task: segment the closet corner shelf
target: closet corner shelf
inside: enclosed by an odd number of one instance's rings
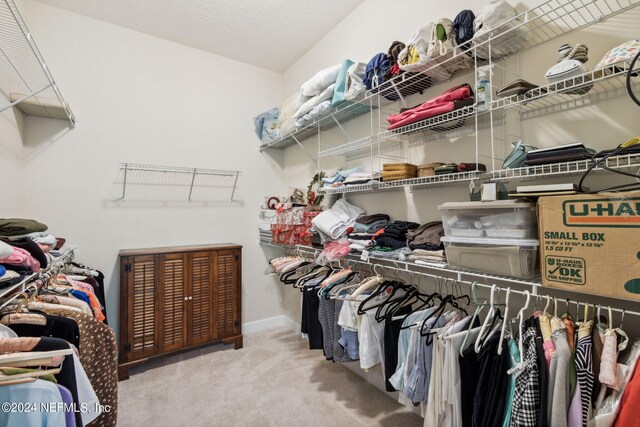
[[[410,261],[404,261],[378,258],[371,256],[368,261],[362,261],[359,254],[349,254],[344,259],[355,263],[367,265],[378,265],[399,272],[413,272],[430,271],[456,278],[460,280],[465,277],[494,281],[525,286],[529,286],[536,289],[542,286],[539,276],[530,280],[490,274],[466,270],[452,268],[418,264]],[[323,249],[302,245],[290,246],[274,243],[260,238],[259,243],[263,245],[281,249],[286,248],[294,249],[301,253],[314,255]]]
[[[515,95],[494,100],[491,106],[492,110],[516,108],[523,120],[576,107],[582,106],[601,101],[625,94],[626,76],[630,68],[630,63],[624,61],[606,67],[600,70],[591,71],[559,82],[538,87],[528,92],[524,95]],[[640,72],[640,64],[638,64],[633,71]],[[636,88],[640,83],[635,83]]]
[[[487,174],[492,180],[521,179],[542,177],[565,176],[575,175],[583,173],[589,169],[592,165],[592,160],[581,160],[577,161],[533,166],[527,166],[519,168],[498,170],[492,171]],[[640,167],[640,153],[634,153],[609,157],[603,163],[607,168],[614,169],[622,169],[636,167]],[[597,166],[592,172],[601,172],[606,170]]]
[[[76,119],[68,103],[63,96],[49,68],[13,0],[0,0],[0,57],[0,93],[6,102],[0,105],[0,113],[14,106],[23,114],[55,119],[69,120],[71,127],[75,127]]]
[[[468,182],[478,177],[478,171],[464,172],[449,174],[420,177],[385,182],[375,181],[363,184],[347,185],[339,187],[320,188],[319,192],[323,194],[340,194],[362,192],[379,192],[407,188],[411,191],[418,188],[425,187],[431,187]]]
[[[120,168],[124,173],[122,193],[121,199],[125,199],[126,194],[127,180],[129,172],[144,172],[189,175],[191,176],[188,200],[191,201],[194,186],[197,176],[208,176],[219,177],[233,182],[230,200],[233,200],[235,193],[238,179],[242,172],[238,170],[209,169],[155,165],[132,163],[121,163]]]

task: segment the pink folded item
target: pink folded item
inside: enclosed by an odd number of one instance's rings
[[[389,115],[387,119],[390,124],[387,130],[392,130],[396,128],[452,111],[455,109],[456,103],[459,101],[472,99],[473,95],[472,91],[469,85],[465,84],[460,86],[455,87],[440,95],[415,107],[394,115]]]
[[[34,272],[40,272],[41,268],[40,264],[36,259],[32,257],[30,253],[24,249],[16,247],[12,247],[13,253],[8,257],[0,259],[0,263],[5,264],[20,266],[30,267]]]

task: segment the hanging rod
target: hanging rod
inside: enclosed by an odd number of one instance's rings
[[[120,163],[120,169],[124,171],[124,176],[122,194],[121,199],[124,199],[126,194],[127,176],[129,171],[152,172],[186,174],[192,176],[189,191],[188,200],[191,201],[192,194],[196,176],[200,175],[205,176],[216,176],[234,178],[233,188],[230,199],[232,201],[235,194],[238,179],[242,172],[238,170],[211,169],[203,168],[196,168],[146,164],[132,163]]]
[[[452,270],[441,270],[457,274],[457,278],[448,277],[441,275],[397,267],[399,261],[393,260],[383,260],[395,264],[395,266],[387,265],[376,263],[375,264],[355,259],[349,259],[345,262],[359,265],[370,266],[378,266],[382,268],[414,274],[435,279],[455,279],[456,283],[479,287],[488,289],[492,289],[494,285],[482,284],[476,281],[463,280],[460,278],[462,273],[466,274],[468,272],[460,272]],[[609,307],[613,313],[614,312],[624,315],[628,314],[640,317],[640,312],[612,307],[608,304],[589,304],[595,307],[605,307],[608,311]],[[508,292],[526,296],[526,292],[529,292],[530,296],[545,298],[547,296],[539,295],[535,287],[532,292],[510,289]],[[311,248],[297,246],[291,248],[300,253],[306,253],[315,254],[317,251]],[[584,305],[587,303],[567,298],[562,298],[562,301],[574,304],[580,304]],[[505,292],[508,290],[503,286],[495,285],[496,290]],[[274,247],[285,248],[281,245],[267,244]],[[428,266],[416,265],[416,267],[432,268]],[[554,296],[548,298],[558,300]]]

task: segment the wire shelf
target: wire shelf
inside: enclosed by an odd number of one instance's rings
[[[372,145],[393,141],[403,140],[408,135],[414,135],[420,132],[426,132],[435,133],[446,132],[463,126],[467,123],[467,119],[475,115],[476,111],[475,106],[468,106],[453,111],[423,120],[400,127],[342,145],[318,152],[318,157],[321,158],[347,154],[351,154],[369,150]],[[455,120],[459,123],[452,124]]]
[[[413,178],[387,182],[381,184],[381,189],[388,189],[400,187],[408,187],[412,189],[425,186],[434,186],[451,184],[465,182],[476,179],[478,175],[478,171],[471,171],[465,172],[456,173]]]
[[[324,194],[340,194],[362,192],[371,192],[376,190],[379,186],[379,181],[373,181],[368,183],[360,184],[346,185],[335,187],[323,187],[319,189],[319,193]]]
[[[410,272],[431,271],[441,274],[445,274],[462,279],[464,277],[473,278],[474,282],[477,278],[493,281],[536,287],[542,287],[539,275],[531,279],[522,279],[485,273],[474,271],[454,268],[420,264],[410,261],[395,260],[370,256],[367,261],[362,261],[359,254],[349,254],[344,259],[371,266],[377,265],[400,272]],[[274,243],[266,239],[259,238],[260,244],[277,248],[285,248],[289,247],[295,249],[299,252],[314,255],[323,249],[302,245],[290,246]]]
[[[478,178],[478,171],[463,172],[423,177],[419,177],[385,182],[375,181],[363,184],[347,185],[336,187],[322,187],[319,192],[325,194],[340,194],[360,192],[378,192],[408,188],[411,190],[422,187],[431,186],[440,186],[465,182]]]
[[[498,170],[489,173],[491,179],[500,180],[518,178],[531,178],[547,176],[566,176],[580,174],[588,170],[592,164],[592,160],[581,160],[577,161],[533,166],[527,166],[519,168]],[[636,153],[609,157],[603,162],[605,166],[611,169],[621,169],[635,167],[640,167],[640,153]],[[593,169],[594,172],[605,170],[598,167]]]
[[[74,115],[62,94],[17,7],[13,0],[0,0],[0,60],[0,98],[4,98],[4,102],[0,106],[0,112],[16,106],[24,115],[35,115],[49,118],[69,120],[71,126],[75,126],[76,120]]]
[[[625,61],[605,67],[600,70],[590,71],[562,81],[533,89],[523,94],[497,99],[492,102],[491,110],[515,108],[520,112],[522,120],[585,105],[617,96],[625,93],[626,75],[631,65]],[[640,64],[632,71],[640,73]],[[632,84],[640,88],[640,81]]]
[[[122,192],[121,199],[125,199],[127,186],[131,182],[128,182],[128,174],[134,172],[143,172],[169,174],[176,174],[190,176],[189,192],[188,199],[191,202],[194,185],[198,176],[216,177],[226,180],[232,188],[231,199],[232,201],[235,194],[238,179],[242,172],[238,170],[210,169],[202,168],[196,168],[169,166],[134,163],[121,163],[120,168],[124,173]]]

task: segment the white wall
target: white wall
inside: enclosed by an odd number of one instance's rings
[[[393,40],[406,41],[415,30],[428,22],[444,17],[454,18],[459,11],[471,7],[477,13],[487,1],[475,2],[456,0],[444,2],[405,0],[391,4],[381,0],[366,0],[285,72],[285,92],[287,96],[297,91],[301,84],[321,69],[341,62],[346,58],[367,63],[374,54],[386,51]],[[524,121],[520,125],[511,112],[506,129],[501,127],[496,129],[496,168],[500,168],[504,156],[510,152],[509,144],[520,137],[532,144],[542,147],[577,141],[598,150],[614,147],[640,133],[637,119],[639,110],[625,95],[592,106]],[[522,53],[509,61],[508,66],[519,71],[522,78],[540,85],[547,84],[543,73],[556,62],[556,50],[563,43],[583,43],[589,47],[589,60],[587,64],[591,69],[610,48],[637,36],[637,23],[640,18],[640,10],[636,9],[627,13],[586,29],[566,35]],[[401,191],[365,194],[350,194],[346,196],[349,201],[364,208],[368,213],[387,212],[394,218],[423,222],[439,218],[438,205],[446,201],[468,201],[468,189],[464,184],[416,190],[413,194]],[[409,161],[417,164],[435,161],[475,161],[475,136],[468,136],[455,141],[442,140],[428,143],[409,150]],[[298,147],[290,147],[284,155],[285,176],[288,182],[304,183],[317,167]],[[344,124],[351,141],[377,132],[376,128],[386,129],[386,113],[397,112],[400,106],[396,104],[386,108],[379,124],[374,118],[373,129],[368,115]],[[473,74],[469,74],[428,90],[424,95],[416,95],[409,100],[408,105],[413,105],[440,94],[450,87],[463,82],[473,83]],[[347,162],[340,158],[331,160],[321,159],[320,168],[331,173],[338,167],[362,166],[365,170],[371,168],[370,158]],[[346,143],[338,128],[323,134],[320,141],[323,148]],[[487,131],[480,133],[481,162],[490,166],[490,139]],[[299,318],[299,305],[292,296],[287,307],[292,317]],[[542,0],[528,0],[518,3],[518,9],[523,10],[541,4]],[[312,154],[318,150],[318,139],[313,138],[303,143]],[[604,180],[592,181],[592,188],[613,181],[610,174]],[[516,79],[508,75],[504,77],[505,83]],[[508,183],[512,189],[518,181]],[[380,159],[374,159],[374,170]]]
[[[120,249],[228,242],[243,244],[243,323],[281,314],[281,289],[262,273],[264,257],[257,243],[257,213],[265,195],[284,187],[277,168],[264,161],[257,149],[259,141],[253,131],[252,117],[275,104],[282,96],[282,75],[31,1],[24,1],[23,14],[61,89],[77,116],[78,128],[67,130],[63,122],[26,117],[24,143],[16,143],[14,123],[7,113],[0,118],[2,139],[0,161],[1,177],[18,173],[19,191],[12,195],[19,208],[3,203],[3,215],[21,214],[45,222],[55,235],[64,237],[77,248],[77,259],[106,272],[108,314],[112,325],[117,326],[118,300],[117,254]],[[126,201],[118,201],[123,177],[119,169],[119,162],[132,162],[243,170],[233,204],[228,201],[230,189],[206,193],[201,189],[194,189],[195,202],[187,203],[188,186],[153,185],[131,189]]]

